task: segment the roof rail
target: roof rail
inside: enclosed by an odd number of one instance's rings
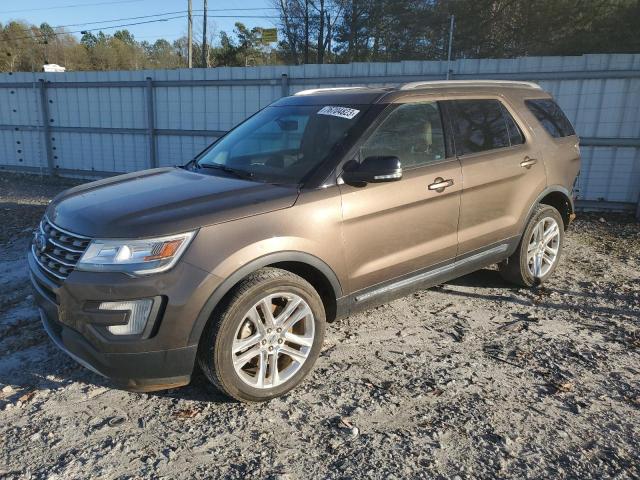
[[[421,81],[408,83],[400,87],[400,90],[408,90],[422,88],[448,86],[490,86],[515,87],[523,87],[541,90],[543,88],[536,83],[521,81],[497,80],[438,80],[434,81]]]
[[[324,92],[339,91],[343,90],[362,89],[368,87],[356,86],[350,87],[335,87],[323,88],[309,89],[297,92],[293,95],[295,96],[308,95],[316,93]]]

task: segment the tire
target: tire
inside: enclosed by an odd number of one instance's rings
[[[504,279],[517,285],[528,287],[539,285],[547,281],[557,267],[562,253],[564,234],[564,225],[561,214],[551,206],[539,204],[535,209],[525,229],[516,251],[507,259],[499,264],[499,271]],[[542,224],[544,229],[550,228],[554,223],[557,227],[557,236],[553,236],[553,240],[543,246],[537,241],[541,230],[536,230]],[[553,256],[553,261],[548,261]],[[557,251],[552,255],[553,250]],[[536,263],[538,258],[540,263]],[[533,260],[531,257],[533,252]]]
[[[246,402],[261,402],[283,395],[298,385],[311,370],[321,350],[326,327],[326,319],[323,304],[316,290],[304,279],[288,271],[275,268],[263,268],[251,274],[231,290],[215,310],[201,337],[198,355],[198,363],[205,376],[223,393],[236,400]]]

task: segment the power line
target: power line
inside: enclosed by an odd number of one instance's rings
[[[97,27],[71,31],[55,32],[48,34],[34,34],[30,36],[16,37],[5,39],[0,39],[0,43],[6,43],[10,41],[35,39],[42,38],[46,38],[52,36],[67,35],[71,34],[105,30],[116,28],[169,21],[169,20],[184,19],[184,15],[177,16],[146,21],[114,25],[106,25]],[[281,17],[273,16],[245,16],[223,15],[209,15],[210,18],[253,18],[276,19]],[[93,22],[91,23],[74,24],[76,25],[89,25],[101,22]],[[205,15],[193,15],[193,17],[202,17]],[[141,18],[157,16],[157,15],[139,17]],[[62,26],[51,27],[54,28],[62,28]]]
[[[153,20],[123,24],[118,25],[97,27],[89,29],[85,29],[78,31],[64,32],[68,34],[79,33],[93,31],[99,31],[103,29],[108,29],[119,28],[128,26],[132,26],[151,23],[164,22],[177,19],[181,19],[185,18],[182,15],[154,20]]]
[[[273,19],[277,19],[281,18],[280,16],[258,15],[208,15],[208,17],[213,18],[258,18]],[[288,18],[302,18],[304,17],[296,16],[288,16]],[[197,16],[203,16],[201,15],[194,15]]]
[[[102,25],[92,28],[72,31],[54,32],[51,34],[34,34],[30,36],[16,37],[4,40],[0,40],[0,43],[11,41],[44,38],[54,36],[105,30],[130,26],[162,22],[183,18],[183,15],[176,16],[145,21],[114,25]],[[186,10],[177,11],[154,14],[97,21],[54,26],[52,29],[109,23],[120,21],[135,20],[170,15],[187,13]],[[266,19],[279,19],[281,16],[273,15],[215,15],[207,14],[211,18],[222,18],[253,19],[257,18]],[[144,0],[122,0],[118,1],[90,3],[91,4],[80,4],[57,7],[50,7],[31,10],[43,10],[47,9],[86,6],[139,2]],[[267,7],[256,7],[254,8],[232,8],[210,9],[207,12],[253,11],[266,10],[278,10],[277,8]],[[203,9],[197,9],[193,12],[203,12]],[[191,15],[194,17],[202,17],[205,15]]]
[[[166,40],[170,42],[173,41],[174,37],[177,37],[183,33],[182,31],[178,32],[162,34],[136,35],[135,36],[135,41],[152,39],[155,40]]]
[[[139,16],[135,17],[128,17],[110,20],[106,20],[73,24],[54,26],[52,27],[53,29],[70,27],[87,25],[91,25],[114,22],[119,21],[134,20],[146,18],[150,18],[167,15],[180,14],[188,14],[187,10],[182,11],[168,12],[160,14]],[[267,15],[215,15],[207,14],[207,18],[259,18],[276,19],[280,18],[279,16]],[[195,17],[203,17],[203,13],[191,15]],[[203,12],[203,9],[191,10],[194,12]],[[301,17],[289,16],[288,18],[303,18]],[[211,10],[207,11],[211,13]]]
[[[176,19],[183,19],[183,16],[176,16],[167,18],[138,22],[109,26],[105,26],[88,29],[64,32],[55,32],[52,34],[35,34],[31,36],[17,37],[5,40],[0,40],[0,43],[18,40],[29,39],[46,38],[52,35],[56,36],[60,35],[64,35],[76,33],[83,33],[93,31],[98,31],[129,26],[139,25],[153,23],[170,21]]]
[[[119,1],[114,1],[91,3],[87,3],[71,5],[62,5],[46,7],[5,11],[0,12],[0,14],[17,13],[35,11],[52,10],[56,9],[69,8],[75,8],[89,6],[94,6],[115,4],[132,3],[141,2],[146,0],[117,0]]]
[[[157,17],[169,15],[183,14],[188,13],[188,10],[183,10],[179,11],[165,12],[162,13],[129,17],[125,17],[113,19],[78,23],[52,26],[53,29],[72,27],[78,26],[93,25],[107,23]],[[279,18],[279,16],[251,15],[208,15],[209,17],[218,18]],[[274,8],[268,7],[258,7],[254,8],[222,9],[209,9],[208,12],[227,11],[244,11],[267,10],[271,10]],[[203,12],[203,9],[196,9],[192,12]],[[144,0],[135,0],[139,2]],[[112,2],[116,4],[120,2]],[[199,17],[203,15],[195,15]]]
[[[181,14],[187,13],[187,11],[176,11],[172,12],[168,12],[156,14],[122,18],[107,20],[96,21],[62,25],[53,26],[53,29],[79,26],[90,25],[123,21],[143,19],[144,18],[150,18],[168,15],[172,15]]]
[[[46,7],[40,8],[19,10],[3,11],[0,14],[20,13],[23,12],[47,10],[66,8],[75,8],[85,6],[93,6],[117,4],[128,3],[134,3],[146,1],[147,0],[121,0],[117,1],[101,2],[96,3],[82,4],[53,7]],[[252,8],[230,8],[208,9],[209,12],[222,12],[245,11],[280,10],[275,7],[254,7]],[[181,11],[179,12],[167,12],[163,14],[152,15],[137,17],[128,17],[129,19],[149,17],[175,13],[185,12],[187,11]],[[196,9],[192,11],[202,12],[204,9]],[[78,24],[72,24],[73,26]]]
[[[251,8],[230,8],[214,9],[210,9],[206,10],[209,12],[234,11],[246,11],[267,10],[279,10],[279,8],[271,7],[255,7]],[[198,11],[204,11],[201,9],[199,10],[195,10]]]

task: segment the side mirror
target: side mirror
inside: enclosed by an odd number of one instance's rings
[[[394,156],[371,156],[366,158],[360,163],[353,161],[347,163],[341,178],[347,184],[363,185],[362,184],[394,181],[402,179],[402,170],[401,163],[398,157]]]

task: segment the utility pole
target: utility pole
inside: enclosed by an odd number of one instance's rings
[[[450,27],[448,47],[447,70],[446,75],[446,79],[449,80],[450,78],[450,71],[451,73],[450,67],[452,51],[453,35],[455,19],[455,15],[451,15]]]
[[[192,64],[192,55],[193,51],[192,40],[192,0],[188,0],[188,68],[191,69],[193,65]]]
[[[309,0],[305,0],[305,4],[304,33],[305,37],[304,54],[304,64],[308,64],[309,62],[309,4]]]
[[[203,29],[202,54],[202,61],[203,67],[208,68],[208,58],[207,35],[207,0],[204,0],[204,4]]]

